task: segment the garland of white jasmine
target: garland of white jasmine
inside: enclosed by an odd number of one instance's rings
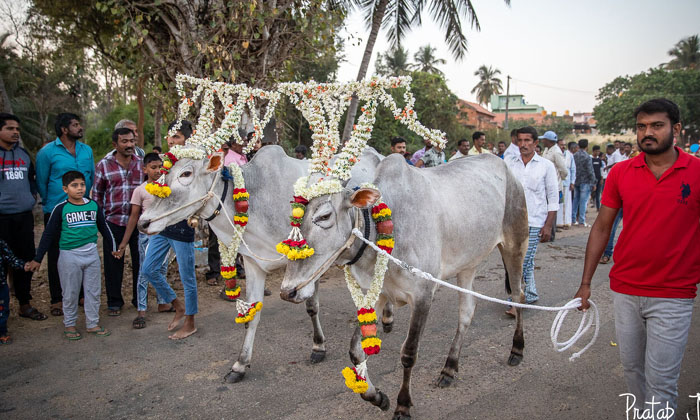
[[[367,293],[363,294],[361,287],[352,275],[349,265],[344,267],[346,283],[354,303],[358,310],[357,315],[358,323],[363,337],[361,343],[363,350],[368,356],[378,354],[381,348],[381,340],[377,336],[377,316],[374,308],[382,290],[385,276],[388,266],[388,257],[378,252],[374,270],[374,275]],[[372,217],[376,225],[377,235],[377,246],[390,254],[393,250],[394,246],[393,227],[391,211],[380,198],[372,209]],[[346,386],[356,393],[364,393],[368,390],[366,361],[353,367],[347,367],[341,372],[345,379]],[[372,184],[367,183],[362,185],[362,188],[377,188]]]
[[[291,260],[304,259],[314,255],[314,250],[302,236],[300,229],[308,202],[317,196],[343,191],[341,182],[350,178],[352,167],[359,161],[359,157],[369,141],[375,120],[377,105],[381,103],[392,111],[395,119],[400,121],[420,136],[430,140],[433,145],[442,149],[446,143],[445,134],[440,131],[424,127],[418,120],[413,107],[415,100],[410,89],[411,78],[407,76],[402,77],[374,78],[366,82],[336,83],[328,84],[311,81],[306,83],[285,83],[278,85],[279,90],[288,96],[309,122],[313,140],[311,164],[309,168],[309,174],[319,173],[321,177],[313,184],[309,186],[310,176],[302,177],[295,183],[290,222],[292,229],[287,239],[277,244],[277,251],[287,256]],[[340,142],[340,135],[338,131],[339,118],[350,103],[353,93],[366,102],[347,142],[331,169],[330,161]],[[388,90],[405,87],[404,95],[405,107],[399,108]]]

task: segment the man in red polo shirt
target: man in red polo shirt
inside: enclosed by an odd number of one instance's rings
[[[624,226],[614,252],[615,264],[610,272],[610,286],[614,294],[615,323],[621,361],[629,390],[627,405],[633,404],[639,419],[644,409],[659,410],[669,407],[676,411],[677,384],[689,329],[700,269],[700,162],[673,145],[674,138],[681,134],[680,112],[676,104],[666,99],[652,99],[635,109],[637,143],[642,152],[636,157],[616,164],[609,173],[603,195],[601,208],[588,239],[581,285],[575,296],[583,299],[580,309],[587,310],[591,293],[591,280],[607,242],[616,215],[624,206]]]

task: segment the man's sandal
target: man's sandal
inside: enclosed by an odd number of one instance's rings
[[[146,327],[146,324],[145,317],[140,316],[136,318],[135,318],[132,323],[132,327],[135,329],[142,329]]]
[[[12,344],[13,340],[9,335],[5,335],[0,337],[0,344]]]
[[[106,337],[112,334],[111,333],[111,332],[105,329],[103,328],[105,327],[100,327],[100,329],[95,331],[87,331],[89,334],[94,335],[98,337]]]
[[[63,331],[64,335],[68,340],[75,341],[79,340],[83,337],[82,336],[78,331]]]
[[[36,308],[32,307],[28,310],[23,312],[20,311],[19,315],[20,317],[29,318],[33,320],[39,321],[46,320],[48,317],[44,314],[40,312],[36,309]]]
[[[63,309],[54,307],[55,308],[52,308],[50,312],[52,316],[62,316],[64,315],[62,310]]]

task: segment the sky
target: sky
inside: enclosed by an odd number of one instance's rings
[[[624,0],[511,0],[511,7],[498,0],[472,0],[481,25],[481,32],[470,29],[468,22],[462,22],[469,44],[469,50],[462,62],[457,62],[448,51],[441,28],[426,14],[422,26],[411,31],[402,44],[409,52],[411,59],[419,47],[428,43],[437,49],[437,57],[447,59],[447,64],[439,67],[445,74],[448,86],[461,99],[475,101],[475,95],[470,92],[479,79],[472,74],[484,63],[500,70],[505,94],[506,74],[511,76],[510,94],[524,94],[528,103],[541,105],[549,112],[591,112],[596,103],[595,97],[598,90],[617,76],[635,74],[671,60],[667,53],[681,38],[700,33],[700,0]],[[339,81],[350,81],[356,78],[368,35],[362,16],[356,12],[348,17],[344,31],[346,60],[339,68]],[[377,53],[390,49],[386,36],[383,32],[377,40],[368,74],[373,74]]]

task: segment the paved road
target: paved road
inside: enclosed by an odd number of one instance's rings
[[[238,353],[244,330],[233,322],[234,306],[214,298],[213,291],[201,282],[199,333],[182,343],[168,340],[166,328],[170,315],[149,313],[147,329],[133,330],[130,324],[136,312],[131,307],[119,318],[102,317],[104,325],[114,332],[107,338],[88,337],[73,343],[62,338],[60,319],[54,318],[41,323],[13,317],[10,325],[16,344],[0,347],[0,417],[5,418],[96,418],[105,419],[142,418],[352,419],[391,418],[402,374],[398,353],[407,330],[408,308],[397,309],[394,332],[380,335],[384,341],[381,354],[369,359],[371,377],[392,400],[392,411],[383,413],[346,389],[339,371],[350,363],[346,352],[354,324],[354,308],[339,271],[335,269],[322,280],[321,317],[328,344],[327,360],[317,365],[310,365],[311,327],[304,306],[281,301],[275,294],[266,298],[251,368],[243,383],[231,385],[221,382]],[[625,406],[618,394],[626,392],[616,347],[610,293],[607,281],[609,266],[600,266],[593,284],[594,298],[601,312],[601,334],[595,346],[574,363],[552,349],[549,334],[553,313],[527,311],[525,318],[525,362],[514,368],[506,365],[514,323],[503,315],[503,306],[480,302],[463,347],[458,378],[451,389],[437,389],[433,384],[444,362],[456,325],[456,293],[442,288],[437,292],[413,377],[414,419],[625,419]],[[580,228],[551,244],[542,245],[537,256],[536,278],[542,305],[561,305],[570,299],[577,288],[588,229]],[[696,419],[695,401],[687,396],[700,392],[700,315],[696,309],[681,377],[679,414]],[[475,289],[493,296],[501,296],[503,279],[499,256],[494,252],[479,271]],[[279,290],[280,272],[269,280],[271,290]]]

